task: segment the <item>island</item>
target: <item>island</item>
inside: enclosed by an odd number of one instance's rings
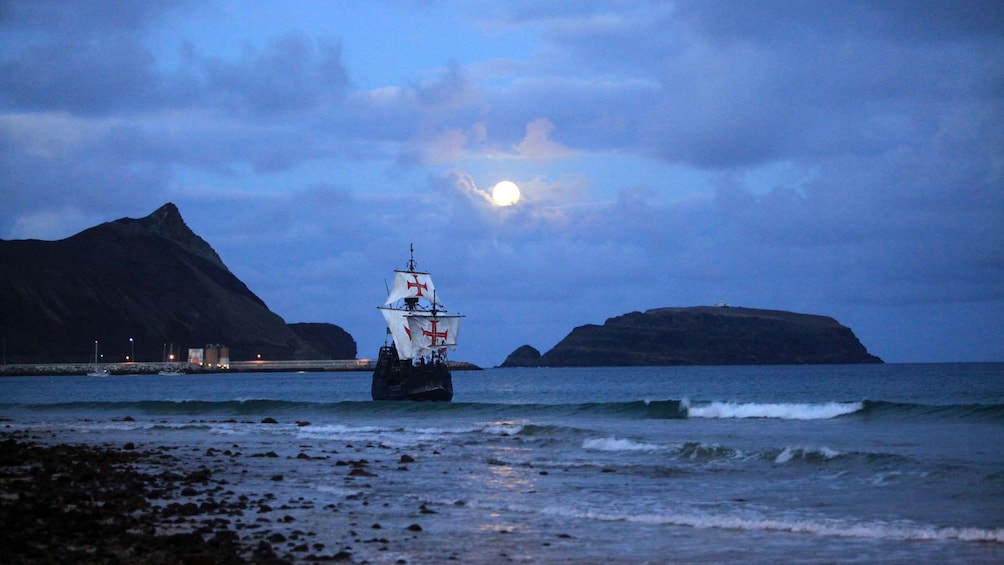
[[[576,327],[552,349],[543,354],[529,345],[519,347],[503,361],[502,367],[637,366],[692,365],[840,364],[882,363],[881,359],[869,353],[852,331],[831,317],[774,310],[724,306],[698,306],[694,307],[669,307],[629,313],[609,319],[602,325],[587,325]]]

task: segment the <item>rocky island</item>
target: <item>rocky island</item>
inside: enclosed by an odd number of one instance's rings
[[[712,365],[816,364],[881,363],[881,359],[869,353],[850,329],[830,317],[773,310],[720,306],[663,308],[631,313],[609,319],[602,325],[585,325],[576,328],[544,355],[529,345],[522,346],[509,355],[501,367]]]

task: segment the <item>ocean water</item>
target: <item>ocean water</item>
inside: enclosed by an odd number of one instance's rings
[[[404,561],[647,563],[698,562],[1004,562],[1004,364],[819,366],[502,369],[456,373],[453,404],[370,402],[368,373],[336,373],[0,378],[0,425],[54,441],[164,446],[209,467],[239,492],[286,501],[299,529],[309,529],[329,548],[349,548],[357,561]],[[371,477],[347,477],[345,461],[366,459]],[[364,531],[379,522],[379,541]],[[421,534],[405,529],[417,521]]]

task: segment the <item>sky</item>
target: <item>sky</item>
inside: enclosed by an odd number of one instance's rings
[[[432,273],[442,303],[466,316],[454,358],[494,367],[521,344],[547,351],[577,326],[648,308],[721,304],[829,315],[852,329],[869,351],[889,362],[1004,361],[1004,3],[997,1],[549,1],[98,1],[6,0],[0,4],[0,239],[61,239],[108,220],[144,217],[168,201],[177,204],[188,225],[217,251],[230,270],[287,322],[330,322],[352,333],[362,358],[374,357],[386,334],[379,311],[394,269],[405,268],[412,243],[419,268]],[[522,198],[513,206],[497,206],[489,194],[503,179],[517,183]]]

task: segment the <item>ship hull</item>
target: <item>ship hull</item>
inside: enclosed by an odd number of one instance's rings
[[[393,347],[383,347],[381,351],[372,379],[371,394],[373,400],[384,401],[410,400],[417,401],[451,401],[453,396],[452,375],[446,362],[413,365],[411,361],[398,359]]]

